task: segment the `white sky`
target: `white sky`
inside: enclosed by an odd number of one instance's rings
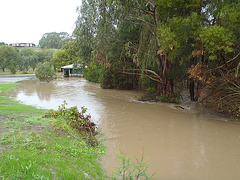
[[[4,42],[8,44],[13,43],[34,43],[37,45],[43,34],[49,32],[67,32],[71,35],[74,29],[74,24],[77,19],[78,15],[76,11],[77,6],[81,6],[81,0],[0,0],[0,42]]]

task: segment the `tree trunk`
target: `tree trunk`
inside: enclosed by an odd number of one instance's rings
[[[196,92],[195,101],[199,101],[198,100],[200,97],[202,90],[202,84],[199,82],[197,82],[197,87]]]
[[[191,101],[195,101],[195,96],[194,85],[194,81],[195,80],[191,79],[190,80],[189,88],[190,96]]]
[[[164,95],[168,97],[171,97],[173,93],[173,81],[167,77],[167,73],[172,70],[172,64],[171,62],[167,60],[167,54],[163,54],[158,56],[158,62],[159,76],[161,77],[162,81],[160,84],[160,91],[159,89],[160,94]]]

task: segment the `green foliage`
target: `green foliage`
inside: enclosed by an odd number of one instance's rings
[[[0,46],[4,45],[8,45],[6,43],[2,42],[0,42]]]
[[[29,67],[32,67],[34,72],[36,64],[39,62],[39,58],[33,48],[29,48],[27,47],[25,48],[21,48],[20,51],[20,61],[18,65],[19,69],[19,70],[23,71],[25,71],[23,70],[28,71]]]
[[[50,48],[61,49],[67,42],[70,39],[70,35],[66,32],[62,32],[58,33],[56,32],[53,32],[49,33],[45,33],[39,41],[39,43],[40,47],[45,48],[43,47]]]
[[[75,39],[70,39],[72,40],[69,40],[67,44],[64,45],[63,50],[65,50],[66,54],[68,57],[69,62],[70,62],[78,64],[84,64],[85,62],[81,60],[81,58],[79,56],[79,48],[77,43]],[[72,63],[68,63],[70,64]]]
[[[65,102],[61,105],[59,107],[57,111],[52,110],[52,109],[46,112],[43,117],[48,117],[46,118],[52,117],[60,121],[64,121],[71,127],[81,132],[85,131],[84,132],[88,133],[89,137],[88,143],[93,146],[97,145],[97,142],[94,136],[97,134],[96,128],[96,124],[91,120],[91,116],[86,114],[87,109],[85,107],[81,107],[81,111],[79,113],[77,106],[72,107],[70,108],[66,108],[67,103],[64,101]]]
[[[91,82],[100,82],[100,78],[103,70],[103,67],[98,63],[94,61],[91,61],[87,69],[85,70],[83,74],[84,74],[84,78]]]
[[[200,5],[202,1],[203,0],[193,0],[189,1],[177,0],[156,0],[157,10],[157,11],[159,14],[160,18],[162,18],[165,20],[170,17],[171,18],[175,16],[185,16],[189,15],[192,11],[201,11],[201,7]]]
[[[174,90],[179,89],[174,87],[182,87],[181,83],[186,80],[188,70],[191,66],[201,62],[208,66],[210,71],[215,68],[235,63],[238,59],[237,56],[239,52],[240,38],[239,28],[240,6],[238,1],[222,1],[214,0],[210,1],[196,0],[189,1],[177,0],[162,0],[140,1],[134,0],[130,1],[120,0],[103,1],[97,0],[84,0],[79,10],[79,17],[76,22],[76,26],[74,34],[79,52],[79,58],[89,65],[89,62],[96,61],[104,67],[100,76],[100,83],[103,88],[114,88],[125,89],[131,87],[137,88],[136,83],[141,89],[156,88],[164,97],[159,98],[164,101],[176,101],[178,100],[165,99],[170,97]],[[139,78],[129,78],[129,74],[141,77]],[[95,73],[89,71],[89,76],[93,77]],[[236,68],[236,72],[238,72],[239,67],[237,62]],[[150,79],[146,81],[146,77]]]
[[[234,46],[239,45],[240,35],[239,28],[240,30],[240,21],[239,23],[240,15],[240,3],[232,3],[234,4],[229,4],[224,6],[221,11],[219,15],[220,17],[220,24],[224,27],[231,31],[231,32],[233,36],[232,40],[234,41]]]
[[[220,52],[223,51],[224,54],[234,51],[233,50],[231,47],[232,43],[232,33],[226,29],[226,28],[215,25],[216,26],[211,26],[206,28],[202,28],[201,32],[200,33],[199,38],[196,39],[199,40],[200,40],[203,46],[210,55],[210,60],[216,60]]]
[[[157,91],[154,87],[150,87],[145,90],[146,94],[151,95],[155,95]]]
[[[72,36],[76,37],[76,41],[80,58],[84,60],[87,64],[91,61],[93,56],[93,52],[95,48],[94,39],[95,32],[96,30],[96,25],[98,18],[96,17],[97,13],[96,7],[97,4],[95,0],[83,0],[82,3],[81,8],[78,9],[80,15],[82,16],[79,16],[76,22],[76,26]]]
[[[1,67],[2,71],[5,71],[6,68],[10,68],[12,66],[16,66],[16,64],[18,60],[18,53],[16,49],[16,48],[9,46],[4,45],[0,46],[0,69]]]
[[[161,102],[162,102],[166,103],[164,102],[169,103],[175,103],[179,104],[180,103],[179,96],[175,94],[174,94],[170,97],[169,97],[165,95],[161,94],[161,95],[156,97],[157,100]]]
[[[102,88],[107,89],[115,88],[118,89],[133,89],[134,85],[133,80],[134,77],[123,74],[120,72],[119,72],[112,68],[105,68],[104,67],[102,76],[100,76],[100,84]]]
[[[35,73],[36,77],[41,81],[46,81],[48,82],[54,79],[55,77],[55,71],[51,63],[47,62],[43,62],[45,63],[39,63],[37,66]]]
[[[25,47],[21,48],[17,48],[10,46],[2,45],[0,48],[0,66],[3,72],[4,72],[6,68],[12,72],[12,74],[14,74],[18,71],[23,71],[27,72],[30,68],[34,71],[36,66],[39,62],[49,61],[52,57],[54,50],[46,49],[33,48]]]
[[[38,57],[39,61],[40,62],[44,63],[42,62],[46,61],[50,61],[52,59],[54,52],[55,54],[56,49],[52,49],[43,48],[39,49],[39,50],[35,52]]]
[[[116,180],[120,179],[125,180],[134,180],[134,179],[138,180],[140,179],[149,180],[153,179],[153,174],[150,178],[147,174],[147,170],[149,166],[145,160],[145,156],[146,155],[142,154],[140,159],[135,158],[136,161],[134,162],[129,161],[131,160],[130,157],[126,156],[128,155],[122,151],[119,151],[121,152],[117,155],[121,160],[122,161],[119,167],[117,168],[112,177],[112,179]]]
[[[63,66],[70,64],[72,64],[71,60],[70,62],[68,56],[65,49],[61,49],[57,50],[54,54],[52,59],[51,60],[51,61],[55,69],[59,69]]]
[[[165,25],[163,25],[159,27],[158,32],[158,36],[160,40],[161,45],[161,49],[162,48],[164,52],[169,52],[171,47],[178,47],[179,45],[177,41],[176,40],[176,34],[173,32],[172,32],[171,28]]]

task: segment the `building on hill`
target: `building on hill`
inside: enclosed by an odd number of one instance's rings
[[[34,47],[37,46],[33,43],[11,43],[10,46],[17,47]]]

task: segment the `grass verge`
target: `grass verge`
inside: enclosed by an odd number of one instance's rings
[[[66,123],[55,118],[42,118],[42,114],[46,111],[30,106],[24,105],[5,97],[0,97],[0,175],[0,179],[83,179],[107,179],[101,166],[100,161],[101,155],[104,154],[105,148],[100,142],[97,146],[89,146],[85,139],[88,138],[81,133],[79,133]],[[5,91],[16,86],[14,84],[0,84],[0,91]]]

